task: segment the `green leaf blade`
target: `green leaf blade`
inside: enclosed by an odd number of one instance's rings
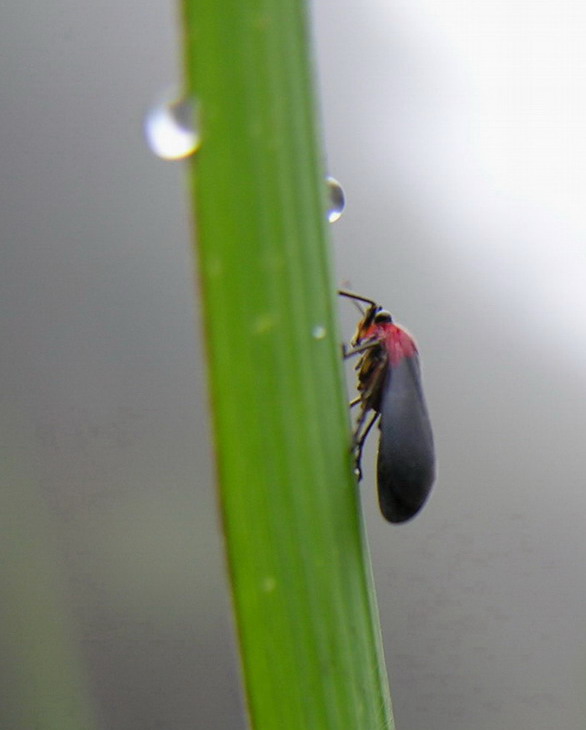
[[[393,727],[371,577],[351,460],[347,411],[326,228],[326,189],[316,128],[305,8],[299,0],[233,1],[185,0],[187,75],[200,110],[202,145],[193,166],[199,269],[202,287],[222,515],[250,718],[255,729],[380,730]]]

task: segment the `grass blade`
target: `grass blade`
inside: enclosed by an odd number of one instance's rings
[[[198,254],[208,352],[220,495],[234,603],[251,724],[257,729],[376,730],[393,727],[372,583],[349,449],[348,418],[326,231],[326,190],[315,121],[306,6],[299,0],[184,0],[188,87],[197,100],[202,144],[193,165]]]

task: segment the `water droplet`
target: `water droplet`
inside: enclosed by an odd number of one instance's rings
[[[266,576],[262,582],[262,590],[267,593],[272,593],[275,589],[277,584],[275,578],[272,576]]]
[[[345,196],[344,191],[340,183],[334,178],[329,175],[326,179],[326,183],[328,188],[328,200],[329,202],[327,214],[329,223],[335,223],[342,215],[345,208]]]
[[[315,340],[321,340],[325,338],[327,333],[327,332],[326,328],[322,325],[316,325],[313,329],[312,334]]]
[[[197,110],[195,103],[190,99],[180,95],[174,88],[163,94],[147,113],[144,122],[144,132],[149,146],[155,155],[166,160],[175,160],[184,159],[195,153],[200,145],[200,138],[199,133],[195,127],[195,118]]]
[[[271,313],[264,313],[255,318],[252,324],[252,330],[253,334],[261,335],[267,333],[271,331],[275,328],[276,324],[276,320],[275,316]]]

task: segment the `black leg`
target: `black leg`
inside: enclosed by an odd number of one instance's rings
[[[372,427],[379,416],[379,415],[376,411],[366,427],[362,432],[362,428],[367,417],[369,410],[364,410],[359,419],[353,438],[353,450],[355,454],[355,460],[354,469],[359,482],[362,478],[362,474],[361,463],[363,447],[367,437]]]

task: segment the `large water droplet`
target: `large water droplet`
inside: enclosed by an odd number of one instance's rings
[[[345,196],[344,191],[340,183],[335,178],[328,176],[326,180],[328,191],[328,199],[329,203],[327,213],[329,223],[335,223],[342,215],[345,208]]]
[[[144,131],[149,146],[155,155],[166,160],[177,160],[186,158],[195,153],[200,145],[200,138],[199,133],[195,126],[196,106],[191,99],[183,97],[175,90],[171,90],[162,95],[148,112],[144,121]]]

